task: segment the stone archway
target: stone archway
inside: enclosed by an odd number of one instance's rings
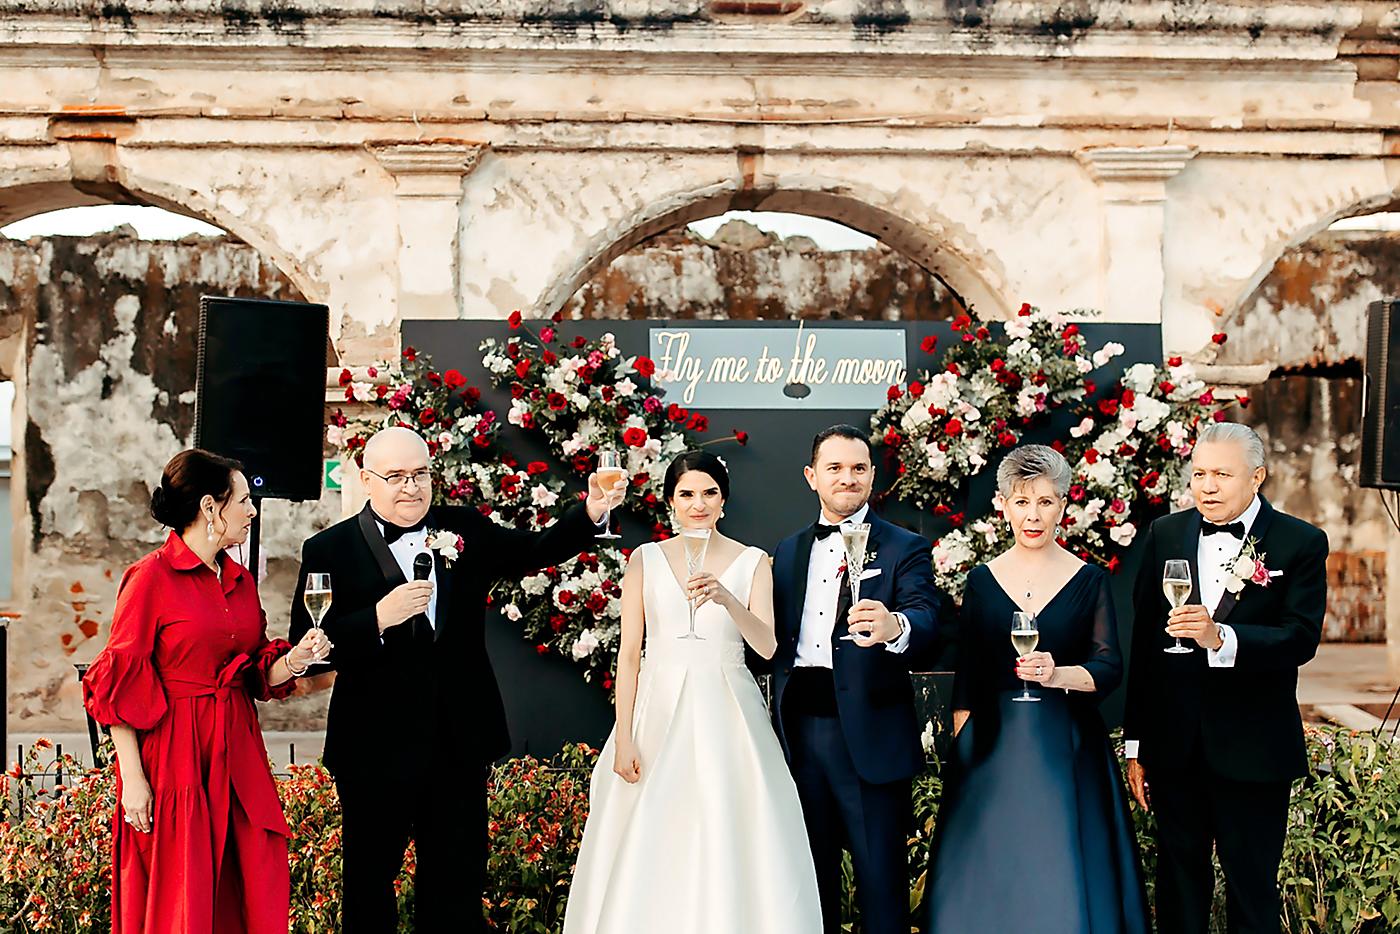
[[[683,194],[644,214],[619,236],[601,235],[588,243],[582,256],[542,296],[538,306],[545,315],[558,311],[583,284],[612,261],[659,234],[731,210],[766,211],[806,215],[834,221],[871,236],[884,245],[912,260],[945,287],[960,307],[986,318],[1000,318],[1008,314],[1009,304],[989,286],[976,263],[918,225],[879,203],[884,198],[872,191],[856,192],[849,185],[815,180],[804,180],[761,187],[699,191],[688,201]]]

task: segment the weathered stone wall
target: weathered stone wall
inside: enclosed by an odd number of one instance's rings
[[[24,335],[23,355],[9,374],[17,380],[13,513],[17,562],[14,604],[23,613],[9,627],[9,715],[12,730],[48,730],[81,722],[81,710],[73,663],[89,661],[107,638],[116,585],[125,566],[162,541],[165,535],[148,514],[149,495],[167,458],[192,442],[199,296],[205,294],[300,299],[290,281],[252,247],[227,240],[194,238],[178,243],[141,241],[120,230],[100,237],[36,239],[27,243],[0,240],[0,323]],[[264,503],[264,541],[268,574],[261,593],[273,634],[285,635],[300,540],[339,516],[339,497],[333,494],[317,504]],[[264,721],[275,723],[300,718],[300,708],[325,701],[318,699],[268,707]]]
[[[730,220],[707,239],[685,229],[661,234],[619,257],[585,283],[564,306],[565,314],[585,318],[731,319],[808,319],[909,320],[952,317],[964,310],[957,298],[934,276],[907,257],[879,243],[867,250],[826,251],[804,237],[779,238],[743,221]]]
[[[1385,554],[1394,533],[1376,491],[1359,488],[1361,383],[1367,305],[1380,298],[1400,296],[1400,232],[1324,232],[1287,251],[1257,289],[1237,310],[1221,319],[1230,337],[1217,362],[1229,365],[1266,365],[1274,375],[1250,390],[1255,402],[1243,418],[1260,432],[1268,445],[1271,477],[1265,490],[1277,506],[1326,529],[1330,541],[1328,638],[1384,642],[1387,590]]]

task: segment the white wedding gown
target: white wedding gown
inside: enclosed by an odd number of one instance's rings
[[[728,612],[710,602],[699,609],[695,628],[704,641],[677,638],[688,631],[688,608],[684,592],[658,544],[642,545],[646,645],[634,711],[634,736],[641,765],[641,781],[631,785],[614,773],[615,732],[606,742],[592,776],[590,809],[566,911],[564,934],[819,934],[822,928],[816,879],[798,796],[757,685],[744,663],[744,641]],[[765,552],[749,547],[718,577],[737,599],[747,604],[755,570]]]

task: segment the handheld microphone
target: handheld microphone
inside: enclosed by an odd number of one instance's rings
[[[433,569],[433,558],[427,551],[416,554],[413,563],[414,580],[423,581],[428,579]],[[432,624],[425,612],[415,616],[412,621],[416,629],[419,619],[432,632]]]

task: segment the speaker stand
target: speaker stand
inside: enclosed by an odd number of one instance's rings
[[[253,577],[254,583],[260,585],[259,574],[260,535],[263,498],[254,495],[251,499],[256,514],[251,521],[248,544],[248,562],[247,566]]]

